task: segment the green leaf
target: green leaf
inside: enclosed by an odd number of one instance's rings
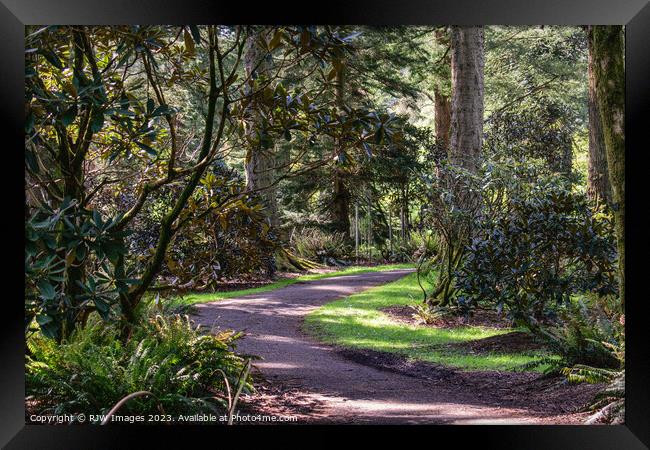
[[[383,127],[381,126],[379,126],[374,136],[374,140],[376,144],[381,144],[383,137]]]
[[[104,116],[101,112],[96,114],[92,117],[91,124],[91,131],[94,133],[100,132],[104,124]]]
[[[103,225],[103,223],[101,219],[101,215],[97,209],[94,209],[92,213],[93,221],[98,228],[101,228]]]
[[[45,58],[48,62],[54,66],[59,69],[63,69],[63,65],[60,60],[57,56],[52,50],[46,49],[41,49],[40,52]]]
[[[97,311],[102,318],[102,319],[106,320],[109,318],[110,306],[105,300],[99,297],[94,298],[94,303]]]
[[[125,54],[121,56],[116,67],[117,68],[119,68],[128,62],[128,58],[131,56],[132,50],[129,49]]]
[[[72,123],[73,123],[77,115],[77,106],[78,105],[74,104],[64,112],[61,116],[61,121],[63,125],[67,127],[68,126]]]
[[[35,123],[35,117],[31,109],[26,119],[25,126],[25,132],[26,134],[30,134],[34,127]]]
[[[43,298],[47,300],[51,300],[56,296],[56,292],[53,286],[46,280],[41,280],[38,284],[38,288],[40,293]]]
[[[43,326],[53,321],[53,318],[50,316],[42,314],[38,314],[36,317],[36,320],[39,325]]]
[[[154,109],[151,115],[154,117],[170,114],[171,114],[175,111],[167,105],[163,104]]]
[[[158,152],[156,150],[149,146],[141,142],[137,141],[136,140],[136,145],[148,153],[153,156],[157,156],[158,154]]]
[[[25,159],[26,163],[29,168],[30,171],[37,174],[39,173],[39,167],[37,162],[36,157],[33,152],[29,149],[25,149]]]
[[[186,51],[189,55],[194,55],[195,53],[195,47],[194,42],[187,30],[184,30],[184,40]]]
[[[52,339],[54,339],[58,337],[59,324],[54,321],[41,326],[41,333],[46,337]]]

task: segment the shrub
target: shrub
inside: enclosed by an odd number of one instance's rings
[[[547,373],[562,373],[570,383],[608,383],[585,408],[593,413],[584,424],[604,423],[617,424],[625,423],[625,348],[624,317],[621,312],[617,297],[605,297],[587,296],[586,300],[572,302],[561,315],[565,323],[542,332],[550,346],[560,358],[543,359],[521,367],[529,368],[533,365],[548,364]]]
[[[445,307],[433,307],[427,304],[416,304],[409,307],[414,311],[412,316],[418,323],[427,324],[434,324],[440,321],[440,320],[454,313],[453,308]]]
[[[306,228],[293,234],[291,238],[291,242],[297,254],[302,257],[326,264],[337,263],[350,257],[351,249],[343,233],[333,232],[325,232],[315,228]]]
[[[535,330],[545,323],[558,323],[557,312],[562,305],[568,305],[573,295],[592,291],[600,296],[616,293],[615,268],[615,245],[611,231],[611,224],[607,217],[592,212],[584,196],[573,192],[559,176],[539,180],[537,184],[526,188],[509,189],[501,207],[491,209],[489,214],[482,214],[475,224],[473,236],[465,263],[458,274],[458,285],[463,292],[458,304],[469,307],[480,300],[492,302],[500,309],[506,307],[515,322]]]
[[[564,364],[568,366],[585,365],[602,368],[618,369],[624,367],[624,327],[621,322],[617,298],[613,296],[600,298],[592,295],[581,299],[574,299],[560,309],[558,313],[561,323],[555,326],[544,329],[543,333],[550,347],[561,356]]]
[[[162,409],[167,415],[202,412],[223,413],[227,408],[225,376],[230,386],[236,386],[246,361],[232,351],[239,334],[231,332],[217,335],[205,334],[185,316],[176,315],[168,317],[151,314],[141,327],[136,328],[128,343],[119,342],[117,329],[93,319],[84,329],[77,329],[69,339],[60,344],[37,333],[28,336],[28,354],[26,358],[26,392],[38,413],[105,414],[122,398],[137,391],[150,391],[155,397],[138,397],[127,402],[119,413],[137,414],[156,413]],[[244,389],[251,390],[252,386],[247,378]]]
[[[91,210],[79,206],[78,202],[66,197],[58,208],[53,209],[45,205],[38,208],[33,208],[25,223],[25,327],[27,332],[37,322],[39,330],[46,336],[60,340],[68,336],[78,323],[84,323],[90,312],[97,312],[101,318],[107,321],[114,319],[114,310],[120,294],[126,292],[130,285],[135,283],[119,264],[126,251],[123,241],[127,233],[115,229],[120,217],[103,217],[97,209]],[[76,284],[68,280],[78,278]]]
[[[180,220],[183,225],[174,236],[167,252],[161,274],[171,280],[173,285],[199,290],[216,287],[221,279],[245,276],[268,270],[278,246],[277,236],[267,221],[260,198],[246,192],[244,178],[218,161],[211,166],[210,171],[205,174],[182,214]],[[157,241],[159,231],[155,224],[159,222],[160,209],[168,208],[174,197],[178,195],[178,189],[172,186],[159,192],[140,221],[134,224],[134,231],[129,240],[131,253],[135,255],[147,254],[150,248]]]
[[[436,232],[436,255],[425,264],[420,264],[419,272],[425,267],[435,268],[436,275],[432,291],[427,294],[426,302],[432,306],[447,306],[457,303],[457,294],[455,280],[457,270],[462,266],[467,250],[467,244],[471,238],[475,220],[482,208],[481,187],[483,183],[482,174],[476,174],[465,168],[443,161],[437,166],[433,175],[423,176],[421,180],[426,187],[424,191],[426,200],[421,209],[421,225]]]

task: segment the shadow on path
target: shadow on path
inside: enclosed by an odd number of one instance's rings
[[[197,305],[196,321],[204,325],[216,329],[232,329],[245,331],[246,335],[238,344],[237,351],[262,357],[254,364],[269,382],[300,391],[319,405],[315,415],[328,422],[361,423],[539,423],[546,414],[531,407],[503,407],[496,402],[483,400],[471,389],[464,390],[458,382],[433,382],[369,366],[339,354],[335,348],[316,342],[301,331],[304,316],[325,303],[401,278],[414,270],[401,269],[392,271],[365,273],[298,283],[272,291]]]

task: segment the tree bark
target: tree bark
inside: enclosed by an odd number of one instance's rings
[[[334,169],[333,178],[333,196],[331,209],[333,221],[333,228],[338,232],[342,233],[346,238],[351,239],[350,232],[349,205],[351,197],[349,190],[346,184],[346,172],[337,164]],[[341,69],[337,72],[336,93],[336,99],[338,108],[342,110],[345,100],[345,66],[343,63]],[[343,153],[343,143],[339,141],[335,144],[338,146],[337,153]]]
[[[446,78],[438,80],[437,84],[434,88],[434,113],[436,142],[445,149],[448,149],[451,124],[451,100],[447,90],[441,87],[441,84],[450,89],[451,79]],[[449,32],[445,29],[438,29],[435,33],[435,40],[439,45],[446,46],[450,46]],[[451,58],[448,51],[443,57],[441,63],[445,65],[445,69],[450,69],[451,63]]]
[[[245,159],[246,186],[248,191],[255,191],[263,200],[267,219],[270,225],[276,227],[278,222],[277,190],[275,184],[275,175],[276,159],[275,150],[272,145],[267,145],[266,125],[262,116],[259,112],[259,106],[251,87],[247,84],[245,95],[254,95],[248,106],[248,121],[247,136],[249,143]],[[244,60],[244,64],[247,77],[260,78],[271,75],[272,63],[267,58],[268,52],[259,44],[259,39],[263,37],[263,33],[253,33],[247,38]]]
[[[469,27],[463,27],[453,26],[451,30],[452,52],[451,60],[452,70],[452,85],[450,145],[449,154],[451,162],[476,173],[482,144],[483,131],[484,63],[484,30],[481,26]]]
[[[335,231],[342,233],[349,238],[350,225],[349,216],[349,205],[351,197],[344,180],[345,175],[341,169],[335,167],[334,176],[334,181],[332,207],[333,225]]]
[[[611,207],[612,197],[608,171],[604,138],[596,90],[595,70],[594,65],[593,30],[593,26],[588,26],[587,31],[588,53],[588,102],[589,124],[589,147],[588,170],[588,180],[587,193],[590,199],[594,200],[598,204],[604,203]]]
[[[450,146],[448,155],[450,163],[474,173],[478,170],[482,144],[483,129],[484,65],[484,31],[482,27],[464,27],[452,26],[451,31],[451,71],[452,85]],[[463,217],[453,217],[449,217],[449,229],[443,234],[442,255],[438,263],[439,274],[436,286],[427,302],[430,305],[446,306],[451,303],[455,292],[453,280],[455,270],[462,263],[466,241],[470,238],[471,223]],[[468,208],[478,200],[477,196],[468,191],[466,185],[457,183],[450,173],[444,177],[448,184],[448,189],[453,192],[455,207]]]
[[[434,119],[436,142],[444,148],[448,149],[451,124],[451,101],[449,96],[444,94],[438,88],[434,88]]]
[[[612,209],[614,218],[618,252],[619,286],[620,300],[623,310],[625,305],[625,137],[624,133],[625,79],[624,54],[624,38],[622,26],[593,26],[593,49],[596,89],[603,131],[608,169],[612,193]]]
[[[59,146],[59,166],[62,170],[63,186],[63,196],[76,201],[78,206],[75,208],[81,208],[83,201],[85,190],[84,182],[85,174],[83,159],[85,152],[83,141],[79,140],[75,144],[67,128],[61,127],[58,132]],[[79,315],[84,315],[85,309],[76,310],[84,293],[80,285],[86,281],[86,269],[85,262],[77,257],[75,251],[69,263],[67,257],[70,251],[62,249],[60,257],[66,262],[63,290],[74,308],[66,308],[66,318],[59,339],[68,338],[73,331]],[[74,65],[75,71],[80,72],[85,68],[84,57],[91,63],[92,54],[90,44],[86,48],[85,43],[87,38],[84,27],[74,27],[72,33],[74,45]],[[94,107],[85,105],[81,109],[90,117]],[[91,139],[94,134],[90,128],[87,140]],[[80,219],[74,218],[75,224],[81,226]]]

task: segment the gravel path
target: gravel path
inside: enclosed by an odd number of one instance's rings
[[[254,364],[269,382],[300,393],[319,406],[310,413],[309,422],[366,423],[412,423],[461,424],[544,423],[539,413],[530,410],[514,408],[503,408],[482,400],[475,395],[461,392],[452,385],[447,386],[363,365],[342,356],[332,347],[319,343],[301,331],[305,315],[324,304],[342,297],[399,279],[413,270],[404,269],[336,277],[297,283],[277,290],[231,299],[197,305],[196,320],[204,325],[218,329],[244,330],[247,334],[238,344],[238,351],[263,357]]]

